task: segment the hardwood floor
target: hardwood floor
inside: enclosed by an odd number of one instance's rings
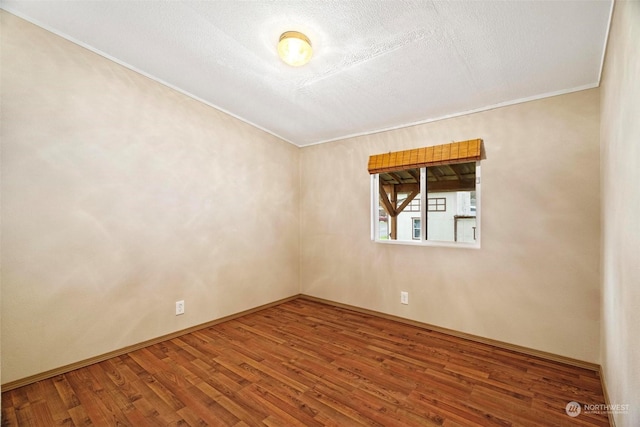
[[[566,415],[565,406],[571,401],[587,404],[604,404],[600,380],[596,372],[545,360],[388,320],[302,299],[297,299],[255,313],[2,394],[2,426],[207,426],[422,426],[565,426],[609,426],[606,414],[582,414],[574,418]]]

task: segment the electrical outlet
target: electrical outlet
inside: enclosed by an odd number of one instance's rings
[[[176,302],[175,310],[175,314],[177,315],[181,315],[185,313],[185,304],[184,300],[181,300]]]
[[[404,291],[401,291],[401,303],[406,305],[407,303],[408,305],[408,292]]]

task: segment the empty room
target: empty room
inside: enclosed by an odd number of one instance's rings
[[[2,426],[601,426],[638,427],[640,419],[640,0],[481,1],[389,0],[43,1],[1,0],[0,5],[1,318],[0,341]]]

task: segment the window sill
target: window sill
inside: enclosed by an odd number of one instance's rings
[[[434,241],[416,241],[400,240],[402,241],[394,240],[372,240],[376,243],[387,245],[404,245],[413,246],[436,247],[447,247],[451,248],[472,249],[481,249],[480,242],[470,243],[456,242]]]

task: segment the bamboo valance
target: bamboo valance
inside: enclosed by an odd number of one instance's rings
[[[370,174],[424,167],[446,164],[463,163],[481,160],[482,143],[481,139],[470,140],[414,149],[375,155],[369,157],[368,169]]]

